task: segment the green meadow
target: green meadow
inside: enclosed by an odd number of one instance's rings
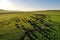
[[[5,12],[0,12],[0,40],[60,40],[60,10],[50,10],[46,11],[40,11],[26,12],[7,12],[3,11]]]

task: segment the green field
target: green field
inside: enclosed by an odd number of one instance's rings
[[[58,10],[52,11],[54,10],[50,11],[52,10],[48,11],[41,11],[27,12],[7,12],[3,13],[5,12],[2,13],[1,11],[0,16],[0,40],[60,40],[60,10],[56,11]]]

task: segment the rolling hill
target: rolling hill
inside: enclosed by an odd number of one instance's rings
[[[34,11],[26,12],[14,11],[0,10],[0,40],[60,40],[60,35],[59,37],[60,34],[60,30],[59,32],[60,28],[60,10],[54,10],[40,11]]]

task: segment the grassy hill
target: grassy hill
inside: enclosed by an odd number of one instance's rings
[[[59,20],[60,16],[60,10],[54,10],[42,11],[38,11],[26,12],[12,11],[7,11],[3,10],[5,11],[1,10],[0,13],[0,40],[60,40],[60,30],[59,32],[60,28],[60,18]]]

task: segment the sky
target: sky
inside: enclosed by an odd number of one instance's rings
[[[60,0],[0,0],[0,9],[6,10],[10,10],[23,11],[31,11],[44,10],[60,10]]]

